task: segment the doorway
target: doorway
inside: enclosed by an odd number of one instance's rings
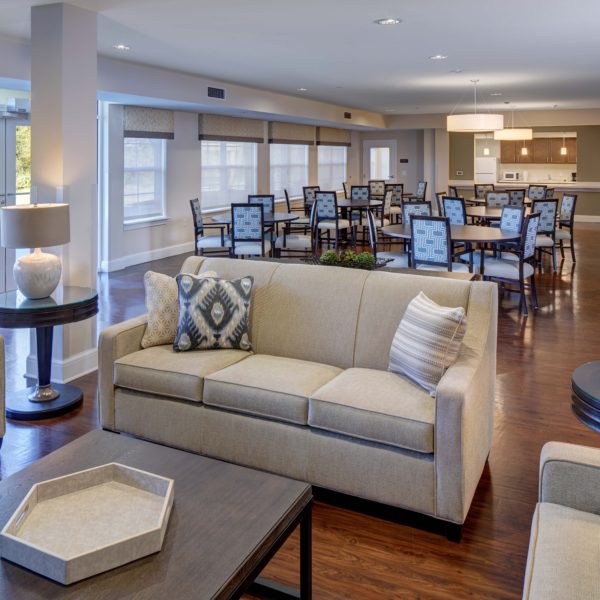
[[[368,180],[374,179],[381,180],[392,181],[396,180],[396,168],[397,142],[394,140],[363,140],[363,182],[366,184]]]
[[[31,200],[31,128],[29,116],[12,116],[0,117],[0,206],[5,206],[29,204]],[[21,255],[28,253],[27,249],[16,250],[0,247],[0,293],[16,289],[12,269],[16,259]]]

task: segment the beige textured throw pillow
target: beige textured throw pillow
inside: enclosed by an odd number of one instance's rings
[[[467,321],[463,307],[450,308],[441,306],[430,299],[421,291],[409,304],[394,337],[390,351],[389,370],[406,376],[434,395],[437,386],[445,371],[457,359],[466,329]]]
[[[174,343],[177,332],[179,317],[178,288],[176,279],[164,274],[149,271],[144,274],[144,280],[147,314],[148,312],[148,323],[141,342],[142,348]],[[207,271],[196,275],[200,277],[218,277],[215,271]]]

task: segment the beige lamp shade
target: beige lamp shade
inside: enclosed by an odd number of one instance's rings
[[[56,246],[70,242],[70,230],[69,205],[61,203],[49,203],[47,204],[36,204],[9,206],[2,207],[1,211],[0,234],[0,243],[3,247],[12,248],[38,248]]]
[[[504,117],[500,114],[477,113],[471,114],[460,114],[447,116],[447,131],[452,132],[469,132],[469,133],[493,131],[503,129],[504,123]]]

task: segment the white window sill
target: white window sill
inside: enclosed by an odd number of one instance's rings
[[[124,222],[123,227],[124,231],[134,230],[144,228],[157,226],[164,225],[169,221],[169,218],[162,216],[158,217],[154,217],[142,219],[135,220]]]

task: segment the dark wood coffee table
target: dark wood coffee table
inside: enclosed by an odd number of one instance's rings
[[[278,597],[311,598],[311,524],[312,490],[308,484],[97,429],[67,445],[0,483],[0,529],[4,525],[34,483],[113,461],[159,474],[175,480],[174,504],[162,550],[158,553],[66,587],[24,569],[5,560],[0,560],[0,599],[25,599],[160,599],[194,600],[238,598],[246,591],[254,595],[268,595],[274,590]],[[300,590],[295,591],[257,578],[264,567],[293,531],[300,524]]]

